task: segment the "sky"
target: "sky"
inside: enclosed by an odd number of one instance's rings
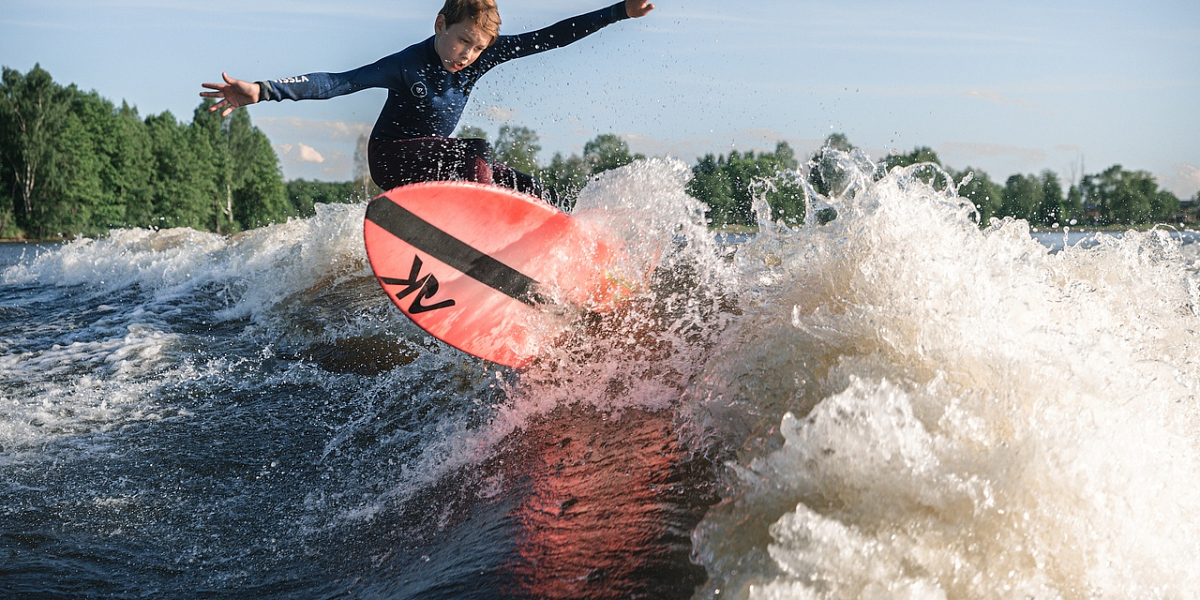
[[[495,134],[501,125],[525,126],[539,133],[543,163],[555,153],[580,153],[585,142],[602,133],[618,133],[636,152],[693,162],[699,155],[772,150],[778,141],[788,141],[802,158],[817,150],[831,133],[841,133],[876,157],[929,145],[950,168],[977,168],[1001,184],[1010,174],[1055,171],[1067,182],[1114,165],[1151,172],[1163,187],[1189,199],[1200,191],[1200,2],[1193,0],[1110,1],[1106,0],[917,1],[853,0],[659,0],[649,17],[617,23],[568,47],[505,64],[486,75],[475,89],[462,122]],[[441,0],[250,0],[217,3],[188,0],[3,0],[0,4],[0,65],[26,72],[38,63],[58,81],[136,106],[142,116],[168,111],[187,122],[199,102],[200,83],[218,80],[223,70],[240,79],[258,80],[356,68],[430,37]],[[253,123],[267,134],[279,153],[286,179],[350,180],[356,139],[370,131],[387,92],[370,90],[332,100],[259,104],[249,108]],[[499,0],[504,34],[525,32],[604,5],[591,0]]]

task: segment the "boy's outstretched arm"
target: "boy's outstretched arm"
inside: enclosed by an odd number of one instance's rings
[[[222,109],[222,117],[229,116],[237,107],[258,103],[260,95],[260,84],[239,80],[232,78],[225,73],[221,73],[224,83],[203,83],[202,87],[214,90],[209,92],[200,92],[201,97],[221,99],[209,108],[210,112]]]
[[[644,16],[656,7],[647,0],[625,0],[625,9],[628,16],[632,18],[638,18]]]

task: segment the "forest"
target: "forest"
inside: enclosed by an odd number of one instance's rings
[[[271,141],[251,123],[248,111],[238,109],[228,119],[208,111],[210,100],[199,103],[187,123],[168,112],[143,117],[124,101],[119,106],[96,93],[58,84],[38,65],[25,74],[4,66],[0,86],[0,191],[0,239],[53,239],[102,235],[114,228],[189,228],[226,234],[313,214],[316,203],[359,202],[378,192],[369,182],[361,147],[355,180],[341,182],[285,181]],[[1115,166],[1064,183],[1054,171],[1013,175],[1000,185],[979,169],[946,167],[931,148],[919,147],[910,152],[888,155],[873,166],[877,178],[895,167],[924,164],[919,173],[939,187],[954,186],[977,206],[981,226],[994,218],[1015,217],[1037,225],[1128,226],[1150,223],[1176,223],[1195,220],[1200,196],[1185,202],[1160,187],[1151,174]],[[802,160],[785,140],[771,151],[704,155],[696,161],[687,191],[709,207],[708,216],[713,226],[755,226],[754,198],[765,197],[775,218],[794,225],[803,222],[808,188],[825,196],[848,193],[838,158],[856,149],[843,134],[832,134],[820,150]],[[582,155],[555,153],[548,163],[539,162],[538,134],[527,127],[503,125],[492,142],[496,161],[536,176],[553,192],[548,200],[568,210],[591,176],[643,159],[616,134],[602,134],[584,144]],[[458,137],[487,137],[485,130],[464,126]]]

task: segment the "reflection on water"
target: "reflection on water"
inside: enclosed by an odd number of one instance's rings
[[[707,577],[704,569],[691,561],[691,532],[716,499],[710,463],[693,457],[679,442],[670,411],[629,410],[618,416],[573,404],[560,407],[527,423],[525,428],[507,437],[489,460],[446,478],[400,507],[399,512],[336,535],[365,541],[367,548],[354,550],[353,556],[372,556],[372,565],[348,564],[336,568],[345,573],[361,573],[354,586],[369,598],[542,599],[690,598]]]
[[[607,418],[589,410],[575,410],[573,415],[552,415],[530,427],[507,457],[518,460],[510,475],[520,478],[525,493],[508,517],[515,528],[516,550],[506,569],[514,579],[510,592],[516,597],[556,599],[653,597],[658,598],[687,598],[704,579],[704,569],[690,563],[690,532],[714,499],[704,486],[705,466],[688,460],[665,412],[630,411],[618,418]]]

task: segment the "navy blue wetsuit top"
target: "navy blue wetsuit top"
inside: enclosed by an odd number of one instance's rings
[[[371,88],[389,89],[389,95],[371,134],[372,138],[384,140],[407,139],[419,137],[450,137],[457,125],[476,82],[493,67],[508,61],[567,45],[617,21],[629,18],[622,3],[566,20],[540,30],[514,36],[500,36],[494,44],[482,52],[474,63],[455,74],[445,70],[435,49],[433,37],[374,63],[343,73],[315,73],[283,79],[261,82],[260,100],[276,100],[327,99]]]

